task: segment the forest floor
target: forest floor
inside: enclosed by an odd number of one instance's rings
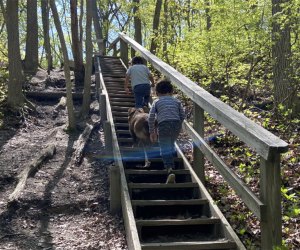
[[[110,250],[114,249],[119,250],[127,248],[122,217],[118,215],[111,215],[109,211],[109,168],[112,160],[103,156],[106,154],[103,143],[103,131],[101,127],[92,132],[91,137],[85,150],[86,154],[82,162],[79,166],[72,164],[72,156],[76,142],[81,131],[73,134],[67,133],[65,129],[67,122],[67,114],[65,108],[55,114],[54,109],[58,102],[37,102],[32,100],[36,107],[36,112],[32,112],[25,115],[20,120],[6,114],[0,133],[0,250],[30,249],[35,250],[45,249],[78,250],[99,249]],[[11,206],[7,206],[9,196],[13,192],[17,182],[17,176],[32,160],[38,156],[42,149],[51,144],[56,145],[56,152],[53,157],[43,164],[33,177],[29,178],[23,191],[17,202]]]
[[[85,157],[79,166],[73,164],[72,158],[78,137],[84,128],[83,124],[77,133],[70,134],[66,132],[67,114],[65,109],[54,111],[58,101],[39,101],[31,100],[36,107],[36,112],[27,112],[17,117],[7,113],[0,128],[0,250],[9,250],[30,249],[34,250],[47,249],[68,250],[95,249],[112,250],[127,249],[123,221],[121,215],[113,215],[109,213],[109,171],[112,161],[104,147],[104,135],[101,127],[93,131],[85,152]],[[206,163],[206,171],[208,188],[214,199],[245,245],[249,249],[260,249],[260,228],[258,220],[254,217],[212,166]],[[289,152],[285,154],[282,159],[283,166],[282,171],[283,185],[287,191],[283,198],[283,233],[284,239],[289,249],[300,249],[299,203],[300,169],[299,157],[300,149],[299,127],[292,134],[285,137],[294,139],[286,141],[291,145]],[[213,137],[209,142],[229,166],[240,172],[241,176],[254,192],[258,192],[259,180],[257,172],[259,168],[243,145],[236,143],[230,133],[217,138]],[[27,180],[26,185],[17,202],[9,206],[7,202],[18,181],[17,176],[47,145],[56,145],[56,152],[52,158],[45,162],[35,174]],[[30,87],[39,91],[63,88],[63,81],[56,79],[56,84],[45,86],[44,82],[38,77],[36,81],[32,81]],[[220,125],[207,123],[206,136],[221,133]],[[188,157],[190,153],[191,146],[184,137],[180,143]],[[228,146],[232,146],[244,156],[228,159],[228,155],[233,155]],[[89,114],[99,120],[97,107]],[[76,111],[80,108],[79,104],[75,103]],[[245,154],[247,154],[251,162],[247,162]],[[253,176],[249,176],[250,171],[255,172]],[[279,136],[280,132],[272,131]],[[256,122],[263,122],[257,118]]]

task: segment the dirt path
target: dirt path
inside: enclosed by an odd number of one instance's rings
[[[108,170],[111,160],[106,157],[98,157],[104,155],[103,138],[103,133],[102,129],[94,131],[87,147],[87,156],[78,167],[70,164],[74,143],[80,134],[70,135],[64,131],[66,120],[66,111],[62,110],[57,115],[53,115],[53,110],[56,103],[37,103],[37,113],[26,117],[20,125],[16,124],[15,128],[11,126],[12,122],[2,130],[0,130],[0,249],[33,249],[59,249],[64,250],[73,249],[127,249],[122,218],[118,216],[112,216],[109,212],[109,195]],[[16,176],[47,144],[55,144],[57,151],[53,158],[45,163],[33,178],[29,178],[17,204],[7,209],[7,201],[9,196],[13,191],[16,185]]]

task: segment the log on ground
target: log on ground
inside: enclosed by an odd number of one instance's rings
[[[18,175],[17,179],[19,180],[17,185],[15,189],[11,195],[10,195],[8,200],[8,204],[10,204],[17,200],[20,195],[26,184],[27,179],[39,170],[40,166],[48,159],[52,158],[56,151],[56,149],[55,145],[50,145],[44,149],[39,156],[32,161],[29,165],[25,167],[23,171]]]
[[[92,132],[100,123],[98,120],[97,122],[90,124],[86,124],[86,126],[82,134],[81,134],[76,142],[73,147],[75,149],[75,153],[74,151],[72,159],[71,161],[73,165],[74,164],[78,166],[81,162],[83,157],[84,150],[86,146]]]

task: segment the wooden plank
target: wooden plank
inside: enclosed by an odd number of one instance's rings
[[[131,169],[127,169],[129,170],[125,170],[125,174],[128,175],[132,174],[137,175],[165,175],[167,174],[167,170],[145,170]],[[181,169],[177,170],[173,170],[172,172],[176,175],[185,175],[190,174],[190,171],[186,169]]]
[[[158,189],[163,188],[161,189],[178,188],[196,188],[198,187],[197,183],[193,183],[191,182],[189,183],[167,183],[169,184],[161,183],[128,183],[128,187],[134,189]]]
[[[266,204],[266,208],[263,212],[261,224],[261,249],[274,249],[275,246],[279,247],[282,243],[282,231],[281,208],[281,194],[280,157],[279,155],[273,159],[268,161],[261,159],[261,163],[260,170],[261,174],[260,177],[260,194],[262,201]]]
[[[127,42],[133,48],[137,51],[159,71],[164,75],[170,78],[171,81],[185,94],[194,102],[210,114],[213,118],[217,120],[248,145],[256,150],[263,158],[268,159],[274,155],[274,154],[286,152],[288,149],[288,144],[279,138],[238,112],[209,93],[188,78],[177,71],[172,67],[161,60],[125,34],[120,32],[119,35],[123,42]]]
[[[197,199],[179,200],[133,200],[131,201],[133,206],[161,206],[186,205],[203,205],[208,203],[208,200],[204,198],[200,198],[202,199]]]
[[[193,163],[194,161],[193,168],[194,168],[196,173],[200,179],[204,184],[205,180],[205,172],[204,163],[205,165],[204,157],[203,153],[197,147],[193,149]],[[204,110],[196,104],[194,102],[193,113],[193,126],[196,132],[202,137],[204,137]]]
[[[234,242],[226,240],[220,240],[216,241],[210,241],[192,242],[194,241],[186,242],[177,242],[157,243],[142,243],[141,245],[143,250],[211,250],[224,249],[222,250],[229,249],[236,249],[236,245]]]
[[[136,225],[140,227],[145,226],[168,226],[183,225],[181,226],[188,225],[203,225],[218,224],[220,223],[220,219],[218,218],[198,218],[194,219],[167,219],[147,220],[136,220]]]

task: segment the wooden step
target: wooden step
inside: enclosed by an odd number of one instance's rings
[[[160,243],[162,242],[156,243],[141,243],[142,250],[206,250],[221,249],[225,250],[226,249],[236,249],[236,244],[233,242],[226,239],[217,239],[219,240],[211,241],[200,241],[176,242],[177,241],[173,242]]]
[[[126,138],[119,138],[118,141],[121,142],[128,142],[129,144],[129,142],[133,143],[133,139],[130,137]]]
[[[130,131],[128,130],[120,130],[122,129],[118,130],[115,132],[119,135],[130,135]]]
[[[183,188],[197,188],[199,184],[190,182],[191,183],[170,183],[166,184],[156,183],[128,183],[128,187],[131,189],[158,189]]]
[[[128,122],[128,117],[126,116],[127,117],[118,116],[114,116],[114,121],[123,122],[129,123]]]
[[[134,97],[132,96],[122,96],[124,97],[117,96],[119,97],[113,96],[109,96],[109,99],[115,102],[126,102],[131,101],[129,102],[133,101],[134,103]]]
[[[161,158],[160,157],[160,149],[158,148],[157,147],[155,151],[154,149],[151,153],[150,151],[151,158],[149,159],[151,163],[150,168],[152,170],[165,170],[163,162]],[[136,166],[144,164],[144,161],[140,159],[136,158],[137,159],[133,158],[134,159],[127,160],[123,162],[125,170],[126,169],[136,169]],[[183,169],[184,165],[183,164],[183,160],[180,158],[175,157],[174,159],[175,167],[174,169]]]
[[[125,172],[125,174],[130,175],[130,174],[139,175],[165,175],[167,174],[167,170],[144,170],[130,169],[126,169]],[[176,175],[183,175],[190,174],[190,171],[187,169],[180,169],[176,170],[173,170],[173,173]],[[156,158],[155,160],[157,160]]]
[[[140,220],[136,220],[136,224],[138,227],[153,226],[159,226],[157,227],[164,226],[172,226],[177,225],[175,226],[182,225],[201,225],[216,224],[220,224],[220,219],[218,218],[197,218],[195,219],[164,219]]]
[[[128,112],[129,107],[116,106],[112,106],[112,111],[115,111]]]
[[[111,106],[119,106],[124,107],[124,106],[128,108],[130,107],[134,107],[134,101],[128,101],[124,100],[126,101],[111,101],[110,104],[111,102]]]
[[[125,172],[127,178],[127,182],[132,183],[130,182],[137,183],[165,183],[168,175],[167,170],[141,170],[129,171],[128,168]],[[175,170],[172,172],[176,175],[175,176],[176,183],[191,182],[191,176],[189,170],[185,170],[181,169],[183,170]],[[151,169],[151,165],[150,163],[150,167]],[[150,161],[151,163],[151,158]]]
[[[201,205],[209,203],[207,199],[204,199],[200,198],[202,199],[197,199],[179,200],[131,200],[132,206],[165,206],[182,205]]]

